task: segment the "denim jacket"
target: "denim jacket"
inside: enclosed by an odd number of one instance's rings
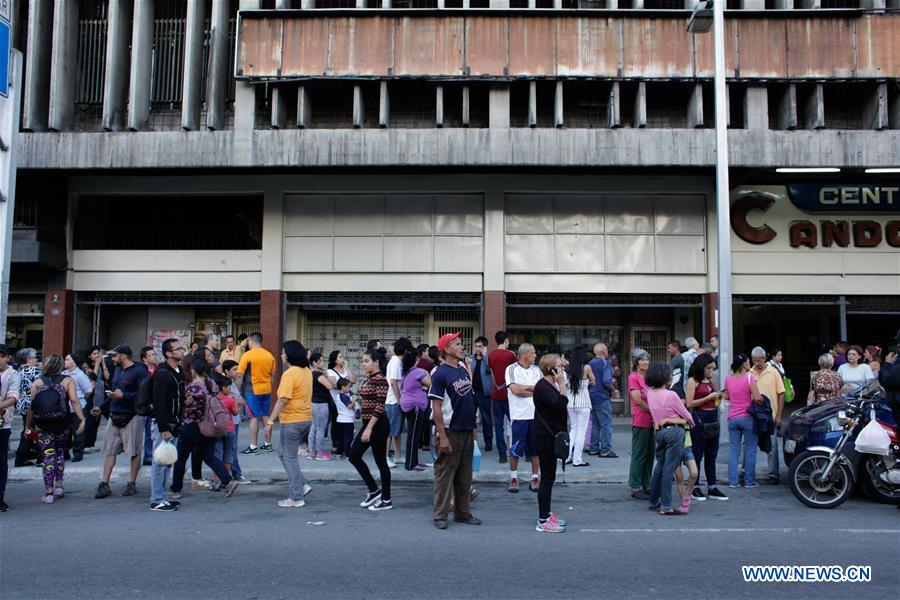
[[[488,358],[486,354],[482,358],[480,365],[479,373],[472,373],[472,378],[479,377],[482,383],[483,388],[482,393],[485,396],[490,396],[493,389],[493,379],[491,370],[488,367]],[[476,363],[476,356],[474,355],[470,357],[470,367],[474,370]]]

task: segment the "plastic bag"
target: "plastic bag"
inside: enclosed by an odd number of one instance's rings
[[[784,403],[789,403],[794,400],[793,387],[791,379],[787,377],[783,377],[783,383],[785,388],[784,397]]]
[[[157,464],[164,465],[174,464],[177,460],[178,456],[178,452],[175,446],[170,441],[164,441],[159,444],[153,453],[154,460]]]
[[[474,440],[474,447],[472,465],[472,469],[474,473],[480,470],[480,465],[482,456],[482,452],[478,445],[477,440]]]
[[[869,422],[858,435],[855,442],[855,448],[857,452],[869,454],[884,455],[888,453],[890,442],[889,436],[882,426],[877,423],[873,412]]]

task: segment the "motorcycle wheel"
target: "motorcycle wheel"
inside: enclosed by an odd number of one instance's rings
[[[797,499],[808,507],[820,509],[830,509],[841,505],[849,498],[853,490],[853,483],[852,474],[849,468],[840,462],[835,465],[830,473],[828,481],[821,481],[819,477],[826,467],[830,459],[830,455],[824,452],[816,451],[805,451],[793,460],[789,473],[789,483],[791,491]]]
[[[890,504],[896,504],[900,503],[900,489],[897,489],[892,492],[890,487],[885,483],[879,480],[875,472],[875,463],[878,459],[872,455],[864,458],[860,466],[859,475],[859,485],[861,489],[868,498],[879,503]]]

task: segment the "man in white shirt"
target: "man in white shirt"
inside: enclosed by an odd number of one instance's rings
[[[6,345],[0,342],[0,513],[9,510],[4,498],[8,472],[8,454],[11,431],[11,425],[15,411],[15,403],[19,400],[20,378],[18,371],[9,366],[10,353]]]
[[[683,369],[684,379],[686,380],[689,373],[691,365],[700,352],[700,345],[697,339],[693,337],[688,337],[684,340],[684,344],[687,348],[687,350],[681,354],[684,361],[684,365]]]
[[[403,414],[399,404],[401,394],[400,387],[402,379],[402,357],[408,351],[415,351],[409,339],[402,337],[395,342],[393,349],[393,354],[386,368],[386,376],[389,386],[385,402],[385,410],[389,423],[388,457],[387,461],[389,468],[395,468],[397,462],[404,462],[401,453],[401,437],[403,421]]]
[[[531,461],[532,473],[530,489],[534,492],[538,492],[539,478],[539,458],[533,450],[532,427],[534,416],[533,387],[542,377],[541,371],[535,363],[536,353],[534,346],[528,343],[523,343],[518,347],[517,362],[510,365],[505,372],[507,387],[511,426],[511,443],[509,451],[510,481],[508,491],[516,494],[519,490],[517,469],[520,458],[524,457]]]

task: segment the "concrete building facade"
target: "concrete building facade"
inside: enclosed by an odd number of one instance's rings
[[[717,331],[712,37],[685,32],[690,2],[357,2],[84,0],[17,2],[16,38],[26,57],[10,325],[7,334],[14,346],[41,344],[47,353],[126,340],[136,346],[171,335],[262,330],[270,347],[295,336],[309,346],[357,354],[368,339],[407,335],[418,343],[459,328],[471,337],[505,328],[545,349],[606,340],[620,356],[641,345],[660,359],[671,337],[708,336]],[[736,344],[778,346],[807,373],[820,344],[842,337],[884,344],[900,324],[900,174],[866,171],[900,167],[900,9],[893,0],[822,2],[729,1],[726,16]],[[834,167],[837,173],[779,175],[779,167]]]

